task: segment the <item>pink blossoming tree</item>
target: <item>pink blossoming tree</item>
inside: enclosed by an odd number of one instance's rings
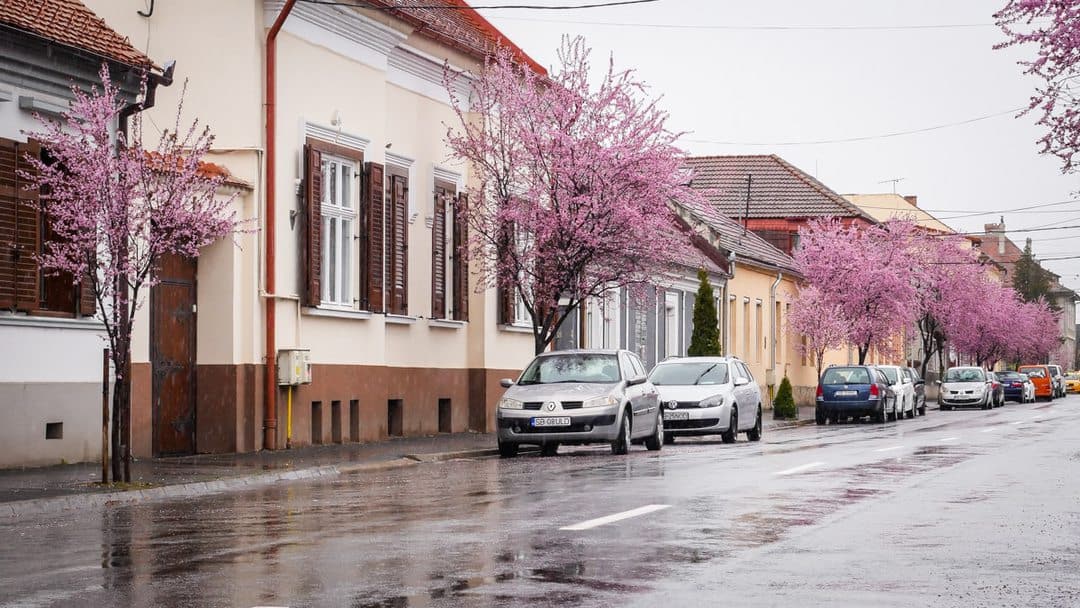
[[[1080,75],[1080,3],[1075,0],[1008,0],[1007,4],[993,16],[1005,35],[1005,41],[996,45],[997,49],[1021,45],[1034,45],[1036,55],[1033,59],[1020,62],[1025,73],[1036,77],[1039,82],[1025,112],[1036,112],[1039,117],[1037,123],[1047,130],[1039,142],[1042,153],[1055,155],[1063,161],[1063,171],[1070,172],[1075,169],[1074,157],[1080,149],[1080,110],[1077,106],[1076,80]]]
[[[667,117],[631,71],[619,71],[610,63],[597,84],[590,83],[590,53],[583,39],[564,39],[555,73],[546,78],[516,60],[507,48],[499,49],[474,78],[469,100],[456,98],[450,70],[445,78],[460,122],[448,131],[446,141],[456,157],[468,162],[476,185],[464,213],[470,231],[467,252],[480,279],[478,288],[497,287],[520,298],[531,319],[536,353],[542,352],[554,338],[561,325],[583,301],[621,287],[635,288],[655,280],[674,263],[688,261],[689,238],[677,229],[669,201],[700,205],[700,195],[689,187],[690,176],[682,169],[683,153],[674,144],[678,135],[665,128]]]
[[[795,304],[787,318],[788,329],[804,339],[796,346],[802,356],[813,358],[816,364],[818,378],[821,378],[824,356],[827,351],[841,347],[845,342],[847,329],[843,321],[843,315],[836,301],[831,299],[817,287],[813,285],[806,285],[801,287],[794,298]]]
[[[43,120],[42,131],[31,134],[48,153],[49,162],[30,158],[34,170],[23,175],[40,193],[40,203],[56,238],[47,243],[38,263],[48,272],[88,280],[107,334],[113,366],[113,381],[111,460],[113,480],[130,481],[130,398],[131,338],[135,315],[148,289],[157,283],[159,264],[165,255],[196,257],[203,248],[237,229],[231,198],[216,195],[227,176],[221,172],[205,172],[200,160],[210,150],[214,139],[208,128],[200,128],[197,122],[182,128],[179,107],[174,128],[163,132],[155,148],[145,149],[141,113],[134,114],[129,133],[113,137],[124,102],[105,65],[100,72],[102,88],[85,92],[73,86],[74,101],[59,121]]]

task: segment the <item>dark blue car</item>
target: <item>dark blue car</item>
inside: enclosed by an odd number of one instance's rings
[[[842,419],[850,417],[856,420],[866,415],[876,422],[885,422],[887,413],[893,411],[895,397],[887,380],[881,372],[872,366],[862,365],[852,366],[831,366],[823,373],[817,389],[815,420],[818,425],[823,425],[827,420],[835,424]]]
[[[1002,371],[1000,372],[995,372],[996,376],[1004,388],[1004,400],[1014,400],[1022,403],[1024,400],[1024,380],[1019,372],[1011,371]]]

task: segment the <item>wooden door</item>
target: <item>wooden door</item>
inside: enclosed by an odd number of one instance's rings
[[[153,430],[152,449],[154,456],[192,454],[195,450],[195,431],[196,293],[196,260],[177,256],[168,256],[161,261],[161,281],[151,291],[151,321],[152,409]]]

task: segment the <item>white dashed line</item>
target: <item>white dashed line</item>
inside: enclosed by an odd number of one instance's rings
[[[778,472],[775,473],[775,475],[782,476],[790,475],[816,467],[821,466],[825,464],[824,462],[814,462],[798,466],[793,468]]]
[[[957,440],[957,437],[948,437],[940,439],[941,442],[953,441]]]
[[[886,452],[903,449],[906,446],[894,446],[892,447],[884,448],[873,450],[878,453],[885,452]]]
[[[1014,425],[1019,425],[1024,423],[1024,421],[1015,421],[1010,424]]]
[[[573,525],[560,528],[560,530],[569,531],[578,531],[585,530],[654,512],[666,509],[671,505],[653,504],[622,512],[586,521]]]
[[[981,432],[986,433],[996,431],[997,429],[993,427],[989,427],[982,430]]]

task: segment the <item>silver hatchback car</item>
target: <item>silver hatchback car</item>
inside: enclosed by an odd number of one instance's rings
[[[762,402],[760,390],[748,368],[741,360],[733,357],[688,357],[668,359],[656,365],[650,375],[650,380],[660,392],[665,428],[665,442],[670,443],[677,436],[719,435],[724,443],[733,443],[740,432],[745,431],[749,441],[760,441],[762,434]]]
[[[613,454],[625,454],[632,442],[642,440],[649,450],[659,450],[662,444],[663,426],[657,391],[648,380],[643,364],[635,354],[624,350],[569,350],[541,354],[532,361],[516,382],[506,378],[500,382],[507,390],[498,403],[496,415],[498,446],[501,457],[515,457],[521,444],[540,445],[542,455],[555,455],[560,444],[610,443]]]

